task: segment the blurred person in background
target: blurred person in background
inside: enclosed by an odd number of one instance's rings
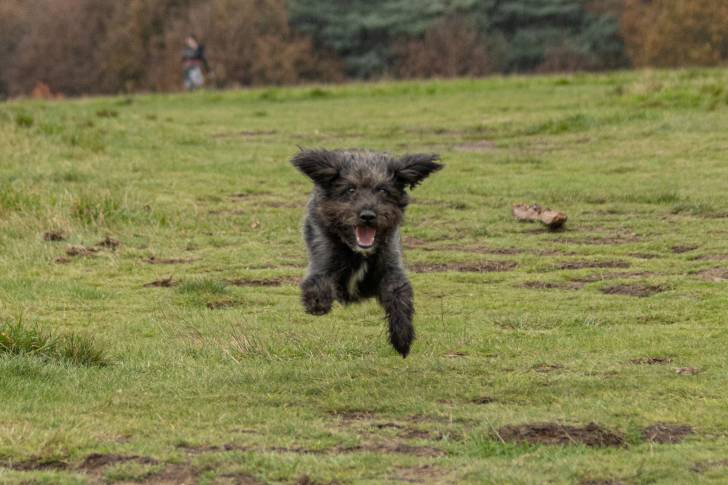
[[[183,51],[182,59],[184,83],[185,89],[192,90],[198,89],[204,85],[205,81],[204,72],[209,72],[209,66],[204,51],[204,47],[192,33],[186,37],[185,42],[186,45]]]

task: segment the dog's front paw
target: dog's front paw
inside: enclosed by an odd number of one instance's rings
[[[414,328],[409,320],[404,319],[395,323],[390,321],[390,342],[396,351],[404,358],[408,356],[413,341],[415,337]]]
[[[334,298],[331,289],[319,282],[313,281],[305,281],[302,285],[302,301],[306,312],[313,315],[323,315],[329,312],[332,307]]]

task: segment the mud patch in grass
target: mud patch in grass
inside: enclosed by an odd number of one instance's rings
[[[263,279],[239,279],[227,280],[226,283],[238,287],[274,287],[286,285],[294,285],[300,282],[299,278],[288,276],[282,276],[280,277],[275,277]]]
[[[78,245],[73,245],[66,248],[66,255],[72,257],[86,257],[94,255],[100,251],[98,247]]]
[[[672,359],[668,357],[643,357],[641,358],[631,359],[630,363],[637,365],[664,365],[672,363]]]
[[[686,437],[694,433],[691,426],[685,424],[667,423],[657,423],[645,428],[642,433],[642,438],[646,441],[653,443],[664,444],[673,444],[681,442]]]
[[[620,284],[599,289],[602,293],[610,295],[620,295],[644,298],[666,291],[666,287],[659,285],[637,284]]]
[[[531,423],[533,424],[509,425],[500,428],[496,434],[505,442],[541,445],[584,445],[590,447],[621,447],[625,445],[625,440],[620,434],[606,429],[595,423],[590,423],[584,426],[573,426],[554,423]]]
[[[537,290],[553,289],[562,290],[578,290],[584,287],[584,283],[575,281],[569,282],[553,282],[533,281],[529,281],[520,285],[521,288]]]
[[[395,472],[394,479],[400,481],[412,483],[433,483],[443,478],[447,473],[443,470],[434,466],[434,465],[427,464],[418,466],[410,467],[400,468]]]
[[[450,272],[473,273],[503,272],[512,270],[517,267],[517,263],[512,261],[482,261],[478,262],[456,263],[417,263],[409,266],[410,270],[415,273],[429,273]]]
[[[705,281],[719,283],[717,282],[721,282],[728,281],[728,269],[718,268],[714,268],[708,269],[696,273],[698,277]]]
[[[190,263],[195,261],[195,259],[189,258],[159,258],[152,256],[143,260],[145,262],[154,265],[162,265],[181,264]]]
[[[225,473],[218,475],[212,483],[216,485],[222,485],[226,484],[235,485],[263,485],[264,483],[252,475],[244,472],[233,472],[229,473]],[[312,481],[308,482],[300,482],[300,478],[296,483],[309,483],[312,485],[317,482]]]
[[[0,462],[0,467],[8,468],[17,471],[38,471],[61,470],[65,470],[69,468],[69,464],[66,462],[58,459],[50,458],[38,458],[36,457],[23,461],[11,463],[4,463]]]
[[[572,261],[561,263],[555,266],[554,269],[559,270],[568,270],[591,269],[612,269],[619,268],[623,269],[631,266],[629,262],[617,260],[611,260],[607,261]]]
[[[151,465],[158,464],[158,461],[150,457],[134,455],[102,454],[98,453],[94,453],[87,456],[81,464],[79,468],[86,471],[97,470],[105,467],[122,463],[135,462],[135,463]]]
[[[63,231],[59,230],[51,230],[53,231],[48,231],[43,234],[43,240],[45,241],[54,242],[65,241],[67,236]]]
[[[105,238],[97,243],[96,246],[105,248],[113,250],[115,250],[121,245],[120,241],[113,238],[107,235]]]
[[[677,254],[681,254],[696,250],[700,246],[694,245],[676,245],[671,248],[672,253]]]
[[[723,460],[705,461],[694,463],[692,467],[691,466],[691,471],[702,474],[714,469],[723,468],[728,468],[728,459]]]
[[[144,287],[150,288],[151,287],[162,287],[167,288],[172,287],[177,285],[177,282],[171,277],[158,279],[144,285]]]
[[[216,300],[218,301],[213,301],[206,303],[206,307],[211,310],[217,310],[231,308],[235,307],[240,305],[240,303],[236,301],[230,300]]]

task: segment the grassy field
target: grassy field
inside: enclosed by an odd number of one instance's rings
[[[728,72],[685,71],[357,85],[48,101],[13,101],[0,106],[0,483],[6,483],[613,483],[725,482],[728,472],[726,291],[728,287],[728,137]],[[306,270],[300,225],[310,184],[287,163],[297,147],[365,147],[395,152],[438,151],[447,167],[415,190],[402,237],[415,294],[418,340],[405,361],[387,345],[382,310],[374,303],[336,308],[326,317],[311,317],[301,310],[297,282]],[[539,203],[568,213],[567,229],[558,233],[512,220],[509,207],[515,202]]]

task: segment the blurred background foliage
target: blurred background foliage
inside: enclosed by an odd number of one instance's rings
[[[722,65],[728,57],[728,3],[711,0],[197,0],[128,0],[121,2],[90,0],[1,0],[0,11],[0,97],[33,93],[41,96],[177,90],[181,88],[180,61],[184,37],[192,32],[204,42],[210,63],[209,84],[218,87],[299,83],[310,81],[333,82],[356,79],[480,76],[496,73],[563,72],[652,66],[670,67]]]

